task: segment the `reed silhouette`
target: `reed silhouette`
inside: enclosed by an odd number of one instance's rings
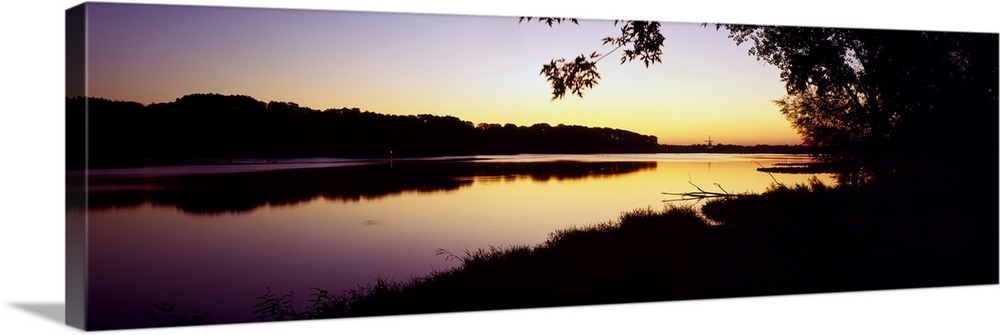
[[[692,206],[672,206],[661,209],[645,208],[624,213],[615,221],[556,231],[543,243],[533,246],[490,247],[456,252],[438,250],[440,256],[460,262],[460,267],[401,282],[378,279],[375,283],[337,295],[318,289],[307,312],[293,314],[300,318],[325,318],[639,302],[963,285],[994,284],[998,283],[997,214],[989,208],[957,211],[942,206],[918,206],[923,200],[919,192],[894,185],[872,185],[861,188],[831,187],[817,181],[793,186],[776,185],[765,193],[710,200],[700,211]]]
[[[952,180],[916,184],[878,182],[859,187],[826,185],[815,179],[808,184],[788,185],[775,184],[764,193],[715,198],[700,207],[669,205],[661,209],[642,208],[622,213],[617,220],[553,231],[545,241],[536,245],[490,246],[473,250],[437,250],[439,255],[459,266],[402,281],[380,278],[339,293],[314,287],[306,296],[305,304],[295,301],[295,291],[277,295],[268,288],[256,300],[248,322],[295,320],[603,304],[948,286],[998,284],[998,216],[990,206],[927,206],[925,194],[950,188]],[[157,305],[161,315],[152,319],[159,327],[209,322],[208,312],[196,310],[196,315],[175,315],[171,304]]]

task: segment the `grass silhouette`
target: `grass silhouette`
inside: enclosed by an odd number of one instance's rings
[[[957,210],[942,206],[921,206],[926,200],[922,194],[908,187],[877,185],[862,187],[830,187],[817,181],[788,187],[777,184],[765,193],[714,199],[700,208],[672,205],[662,209],[644,208],[623,213],[618,220],[554,231],[545,242],[534,246],[490,247],[456,253],[438,249],[438,254],[462,263],[455,268],[402,282],[379,279],[373,284],[335,295],[317,288],[306,311],[284,319],[350,317],[677,300],[980,284],[995,284],[998,280],[996,212],[990,208]]]
[[[295,309],[293,291],[279,296],[268,288],[257,300],[249,322],[315,319],[660,301],[985,284],[998,284],[998,219],[995,207],[928,205],[927,194],[937,194],[953,187],[951,182],[873,184],[861,187],[831,187],[815,180],[808,183],[790,186],[776,184],[763,193],[711,199],[701,207],[669,205],[661,209],[642,208],[622,213],[617,220],[553,231],[540,245],[493,246],[455,253],[439,248],[438,255],[461,263],[456,267],[400,282],[381,278],[338,294],[314,287],[304,307]],[[173,305],[161,304],[146,315],[160,326],[202,324],[211,320],[206,311],[196,310],[195,315],[174,315]]]

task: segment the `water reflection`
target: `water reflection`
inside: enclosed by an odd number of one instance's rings
[[[450,192],[472,185],[474,180],[488,181],[492,179],[509,181],[527,179],[539,182],[611,177],[656,168],[656,162],[640,162],[560,161],[538,162],[460,161],[443,162],[412,161],[399,161],[388,164],[244,172],[176,175],[172,174],[132,175],[126,173],[112,174],[103,173],[89,176],[89,209],[94,210],[137,206],[148,203],[158,206],[175,207],[190,214],[214,214],[250,212],[262,206],[294,206],[320,198],[344,202],[377,199],[409,192],[424,193]]]
[[[693,183],[707,189],[717,183],[730,192],[761,191],[774,182],[793,184],[808,179],[808,175],[776,175],[777,179],[755,170],[762,164],[802,160],[807,158],[718,155],[593,155],[563,156],[528,155],[509,157],[479,157],[475,160],[419,161],[374,162],[359,166],[231,172],[219,167],[211,174],[156,173],[155,169],[136,173],[108,172],[90,176],[89,209],[86,213],[88,304],[88,320],[96,329],[153,326],[143,313],[158,303],[176,304],[178,314],[192,314],[196,308],[211,312],[212,323],[246,322],[252,315],[255,297],[269,287],[277,294],[294,291],[297,309],[314,286],[339,293],[380,278],[401,280],[457,265],[435,253],[439,248],[456,252],[490,246],[529,245],[540,243],[555,230],[610,221],[626,210],[662,206],[663,191],[693,191]]]

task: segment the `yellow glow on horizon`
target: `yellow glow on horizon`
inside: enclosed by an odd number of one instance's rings
[[[639,62],[619,64],[620,50],[598,63],[601,78],[598,86],[586,91],[583,99],[570,95],[552,102],[550,86],[538,71],[552,58],[573,57],[581,53],[612,51],[599,40],[618,31],[610,20],[583,21],[578,25],[550,27],[540,24],[517,24],[516,18],[370,14],[323,12],[227,12],[219,9],[211,14],[196,13],[199,19],[185,24],[160,12],[110,13],[92,31],[89,96],[146,103],[167,102],[191,93],[240,94],[264,101],[293,102],[312,109],[355,108],[386,114],[409,115],[421,114],[450,115],[475,123],[511,123],[524,126],[540,123],[619,128],[656,137],[664,144],[697,144],[708,138],[727,144],[797,144],[801,142],[772,101],[784,95],[777,69],[746,55],[746,46],[739,47],[722,32],[692,24],[666,23],[661,27],[666,38],[662,62],[646,67]],[[245,27],[246,19],[262,22],[259,26]]]

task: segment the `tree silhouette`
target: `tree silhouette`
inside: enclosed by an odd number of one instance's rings
[[[600,77],[595,64],[621,48],[625,48],[620,59],[621,65],[639,58],[647,68],[654,63],[661,63],[662,47],[665,39],[660,32],[660,23],[653,21],[615,20],[614,25],[620,28],[620,35],[616,37],[606,37],[602,39],[603,45],[615,45],[614,49],[604,54],[593,52],[589,55],[581,54],[569,62],[564,58],[553,59],[548,64],[544,64],[540,74],[545,75],[552,88],[553,100],[562,99],[568,90],[582,99],[584,89],[589,89],[596,85]],[[578,24],[576,19],[555,18],[547,17],[520,17],[519,22],[530,22],[534,19],[549,26],[567,21]]]
[[[136,102],[116,101],[93,97],[67,97],[67,131],[76,141],[67,144],[67,165],[75,169],[131,165],[141,162],[180,163],[209,159],[227,162],[250,159],[259,162],[281,162],[292,157],[386,157],[418,157],[486,154],[653,152],[659,149],[656,137],[619,129],[541,124],[526,126],[491,124],[476,125],[453,116],[422,115],[391,115],[345,108],[318,110],[300,106],[293,102],[263,102],[248,96],[212,94],[190,94],[170,102],[145,105]]]
[[[842,165],[841,182],[858,184],[891,177],[912,168],[914,164],[903,164],[911,157],[933,145],[919,138],[933,134],[956,138],[964,137],[961,133],[977,128],[968,121],[996,114],[997,70],[997,38],[995,34],[987,34],[806,27],[718,25],[729,30],[729,36],[738,44],[751,41],[750,54],[779,68],[788,95],[776,102],[781,112],[801,134],[806,143],[834,149],[823,159]]]
[[[750,25],[716,24],[716,29],[726,29],[737,45],[751,41],[750,55],[779,68],[781,79],[786,85],[787,96],[774,102],[807,144],[823,148],[822,159],[841,168],[841,182],[855,185],[879,179],[905,175],[926,174],[928,164],[917,159],[922,149],[949,150],[940,139],[949,144],[981,141],[983,134],[996,133],[986,122],[976,122],[971,120],[995,119],[997,108],[997,34]],[[572,61],[557,59],[543,66],[542,72],[553,86],[553,100],[562,99],[567,90],[580,97],[600,79],[595,63],[607,56],[594,52],[589,57],[582,54]],[[647,66],[660,61],[663,43],[660,25],[654,22],[616,20],[614,25],[623,24],[620,37],[603,39],[604,44],[616,45],[615,50],[627,45],[621,63],[639,58]],[[550,20],[538,19],[551,26],[566,19]],[[939,140],[929,142],[927,134],[938,134]]]

